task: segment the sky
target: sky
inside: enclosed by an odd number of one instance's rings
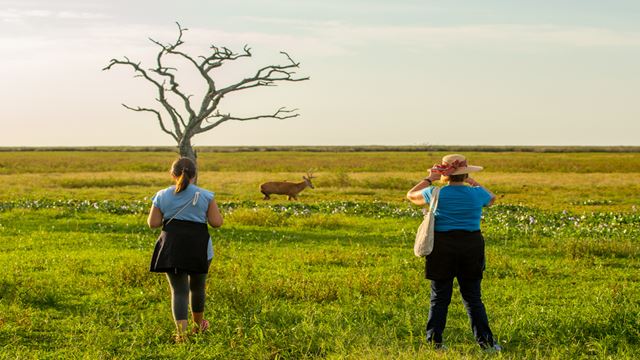
[[[177,38],[176,21],[189,30],[183,36],[185,51],[195,55],[206,55],[211,44],[239,51],[248,43],[254,56],[229,63],[216,71],[215,78],[219,85],[235,83],[266,65],[287,63],[279,51],[285,51],[301,64],[298,75],[311,77],[309,81],[281,84],[276,87],[250,89],[227,96],[220,104],[219,111],[243,117],[271,113],[279,107],[298,109],[299,118],[226,123],[193,139],[195,146],[262,145],[640,145],[640,0],[399,0],[393,1],[371,0],[232,0],[135,1],[113,0],[0,0],[0,146],[124,146],[175,145],[174,139],[160,130],[154,115],[129,111],[120,104],[159,108],[156,90],[124,66],[102,71],[112,58],[127,57],[151,68],[158,50],[149,37],[168,44]],[[181,89],[199,99],[205,86],[188,64],[175,60]]]

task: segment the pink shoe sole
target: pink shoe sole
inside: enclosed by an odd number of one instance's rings
[[[193,331],[194,335],[196,333],[200,333],[204,332],[209,328],[209,324],[208,320],[203,319],[199,327],[198,326],[194,327]]]

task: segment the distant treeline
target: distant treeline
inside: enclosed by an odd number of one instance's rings
[[[259,152],[280,152],[284,151],[301,152],[522,152],[545,153],[574,153],[578,152],[633,153],[640,152],[640,146],[512,146],[508,145],[498,146],[446,145],[415,145],[391,146],[370,145],[366,146],[206,146],[196,147],[197,152],[208,153]],[[172,146],[89,146],[85,147],[0,147],[0,152],[25,151],[23,152],[42,151],[119,152],[177,152],[177,148]]]

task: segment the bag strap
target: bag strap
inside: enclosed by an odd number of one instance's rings
[[[423,208],[423,214],[426,216],[429,212],[433,212],[437,209],[439,197],[439,195],[441,188],[439,187],[435,187],[432,193],[432,197],[428,208]]]
[[[437,187],[433,190],[432,195],[432,200],[430,206],[430,211],[433,212],[437,210],[439,200],[439,196],[441,189],[440,187]]]
[[[165,223],[165,225],[169,224],[172,220],[184,210],[191,202],[192,206],[195,206],[199,199],[200,193],[199,191],[195,193],[193,198],[191,199],[175,214]]]

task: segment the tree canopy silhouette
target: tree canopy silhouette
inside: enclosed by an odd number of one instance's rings
[[[254,74],[227,86],[218,87],[212,73],[214,69],[218,69],[226,63],[247,57],[252,57],[251,50],[246,44],[242,51],[237,53],[226,47],[210,46],[209,55],[195,57],[182,51],[180,47],[184,44],[183,35],[187,29],[176,23],[178,27],[178,37],[174,43],[165,44],[151,38],[148,39],[160,48],[156,57],[155,66],[150,68],[143,68],[140,62],[135,62],[126,57],[119,59],[111,59],[109,63],[103,70],[109,70],[118,65],[128,66],[132,68],[136,77],[144,79],[153,85],[157,91],[156,100],[161,108],[151,108],[121,104],[127,109],[138,112],[146,112],[155,115],[161,130],[172,137],[176,142],[181,155],[196,160],[196,154],[192,145],[193,136],[211,130],[228,121],[245,121],[271,118],[276,119],[285,119],[299,116],[296,109],[278,108],[273,113],[242,117],[219,111],[218,106],[223,98],[232,93],[252,88],[274,86],[282,82],[296,82],[308,80],[310,77],[297,77],[295,70],[300,67],[300,63],[296,62],[284,51],[279,52],[287,59],[285,65],[269,65],[259,68]],[[199,104],[183,91],[178,81],[178,68],[165,66],[165,60],[171,56],[184,60],[195,68],[207,86]]]

